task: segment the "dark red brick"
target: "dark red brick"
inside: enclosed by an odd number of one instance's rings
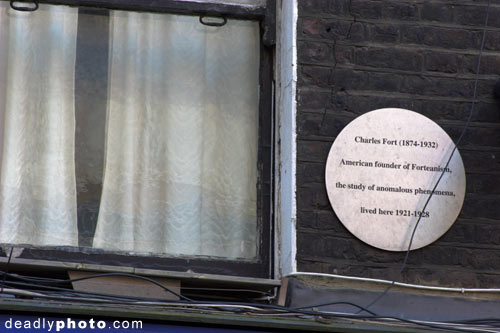
[[[303,186],[298,189],[297,194],[298,209],[305,211],[322,210],[327,210],[331,209],[327,194],[326,187],[324,184],[309,184]]]
[[[358,18],[371,19],[377,19],[382,17],[382,12],[383,6],[378,1],[362,0],[351,0],[351,13],[354,17]]]
[[[382,23],[378,24],[372,24],[367,27],[369,33],[369,37],[370,41],[377,42],[390,42],[394,43],[399,41],[399,35],[400,27],[392,24],[385,24]]]
[[[468,183],[472,187],[471,192],[478,194],[500,194],[500,174],[469,174],[467,179]]]
[[[302,15],[306,15],[321,14],[327,12],[329,9],[329,0],[300,0],[302,1],[298,1],[298,9],[301,14]]]
[[[309,109],[321,109],[323,110],[331,106],[331,92],[320,91],[308,89],[307,90],[301,89],[298,93],[297,101],[300,108]]]
[[[426,1],[421,5],[420,10],[420,16],[422,20],[430,21],[445,22],[450,22],[453,17],[453,5],[448,5],[441,3],[435,3],[430,1]]]
[[[416,4],[400,2],[398,1],[386,1],[382,7],[382,17],[390,19],[401,20],[406,20],[404,21],[413,20],[418,20],[418,16],[419,10]]]
[[[429,52],[425,54],[424,67],[425,71],[432,71],[446,73],[457,73],[459,70],[459,66],[460,58],[455,54],[451,53]]]
[[[302,163],[297,166],[297,184],[300,185],[312,183],[317,183],[324,184],[325,180],[325,165],[321,163]]]
[[[460,216],[464,218],[472,219],[483,218],[485,219],[500,220],[500,206],[498,203],[500,199],[500,195],[492,195],[488,196],[482,195],[468,194],[465,198],[464,205]]]
[[[316,141],[302,140],[298,140],[297,145],[297,160],[305,162],[314,162],[325,163],[327,157],[333,141],[331,142]]]
[[[299,63],[329,63],[334,64],[334,49],[333,45],[325,43],[317,42],[298,42],[298,57]]]
[[[308,85],[309,86],[328,87],[332,68],[328,67],[312,66],[300,66],[300,74],[298,79],[300,84]]]
[[[455,23],[460,25],[469,26],[483,27],[485,23],[487,8],[487,6],[475,6],[468,4],[470,5],[458,6],[454,6],[454,11]],[[488,23],[488,27],[500,27],[500,8],[496,7],[490,7],[489,11]]]
[[[401,75],[390,73],[385,73],[373,72],[368,74],[368,86],[370,90],[379,91],[387,91],[392,92],[397,91],[401,86],[404,77]]]
[[[329,84],[333,86],[337,90],[348,90],[352,89],[357,90],[363,90],[367,88],[369,84],[368,79],[368,73],[361,71],[355,71],[348,69],[337,69],[331,72],[331,76],[329,80]]]
[[[308,17],[306,18],[299,19],[298,26],[298,32],[300,33],[300,37],[305,38],[310,37],[317,38],[319,37],[327,39],[337,39],[342,40],[348,38],[352,23],[353,22],[347,21],[342,21],[337,19],[333,19],[311,18]]]
[[[414,71],[419,71],[422,69],[423,59],[423,54],[419,51],[391,48],[360,48],[355,50],[355,59],[357,65],[380,68],[386,68],[403,70]]]
[[[475,241],[483,246],[488,245],[500,246],[500,226],[497,222],[497,224],[479,224],[475,226]]]
[[[354,47],[343,45],[338,44],[335,46],[335,50],[334,52],[335,56],[336,64],[350,64],[354,63]]]
[[[297,131],[299,138],[305,137],[313,135],[319,135],[319,130],[320,132],[322,122],[324,118],[324,114],[316,113],[305,113],[303,112],[297,115]]]
[[[474,30],[468,30],[456,28],[446,28],[426,26],[407,26],[402,30],[401,41],[405,43],[418,44],[443,48],[464,49],[478,49],[481,41],[481,32]]]

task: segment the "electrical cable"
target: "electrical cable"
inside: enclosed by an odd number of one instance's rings
[[[70,282],[70,283],[94,278],[114,276],[119,276],[130,277],[147,281],[156,285],[175,296],[192,303],[193,300],[176,292],[175,292],[163,284],[153,279],[138,275],[134,274],[126,273],[101,273],[99,274],[93,274],[89,276],[85,277],[77,278],[73,279],[69,279],[65,282]]]
[[[181,311],[187,311],[186,306],[194,307],[190,310],[203,313],[207,311],[210,313],[230,312],[236,314],[240,314],[263,315],[267,316],[272,315],[285,315],[298,317],[309,316],[311,320],[315,318],[342,319],[353,321],[359,320],[364,323],[370,321],[384,324],[398,322],[405,323],[428,328],[450,330],[448,331],[477,333],[478,332],[499,332],[484,329],[482,328],[468,327],[464,324],[459,327],[455,324],[436,322],[418,321],[400,318],[385,316],[374,317],[372,316],[358,316],[350,314],[299,310],[291,311],[291,309],[277,307],[277,314],[257,308],[238,304],[199,304],[199,306],[192,304],[186,304],[173,303],[164,305],[170,306],[170,309],[175,310],[172,306],[182,307]],[[211,307],[217,310],[206,310]],[[234,310],[237,308],[241,309],[238,311]],[[270,306],[263,306],[262,307],[267,308]]]
[[[130,297],[79,291],[65,288],[49,286],[44,286],[39,284],[9,281],[5,281],[7,285],[11,284],[34,288],[49,289],[49,291],[43,291],[29,292],[33,298],[45,298],[76,301],[118,304],[127,304],[137,306],[161,306],[163,310],[166,306],[172,309],[180,308],[184,311],[189,308],[198,311],[206,311],[210,308],[220,311],[236,313],[248,313],[266,315],[304,315],[309,316],[334,318],[339,319],[381,321],[388,320],[395,321],[436,329],[444,329],[459,332],[495,332],[484,328],[484,323],[500,323],[500,319],[490,318],[456,322],[452,323],[425,322],[394,317],[386,316],[379,316],[369,310],[370,316],[347,313],[335,313],[320,311],[305,310],[302,308],[287,308],[274,305],[237,302],[205,302],[192,300],[168,301],[155,300],[138,297]],[[39,283],[59,283],[71,281],[71,280],[31,278],[12,274],[8,276],[29,281],[32,280]],[[473,324],[483,324],[482,328],[474,327],[470,327]],[[97,274],[87,278],[96,278],[103,275]],[[66,294],[61,296],[62,292]]]
[[[470,293],[491,293],[500,294],[500,288],[459,288],[447,287],[435,286],[412,284],[397,282],[396,281],[395,285],[400,287],[413,289],[424,290],[436,291],[443,292],[451,292],[463,294]],[[379,279],[360,277],[339,275],[335,274],[320,273],[306,272],[300,272],[298,271],[285,275],[285,277],[301,276],[305,276],[324,277],[343,280],[359,282],[368,282],[380,284],[389,284],[393,281]]]
[[[6,281],[4,286],[18,286],[35,288],[30,291],[39,291],[39,289],[43,289],[53,291],[59,291],[63,292],[77,295],[81,294],[95,297],[99,297],[107,299],[120,301],[125,300],[134,300],[137,298],[127,296],[104,294],[94,292],[78,291],[73,290],[64,288],[50,286],[46,286],[26,283],[22,282]]]
[[[80,294],[89,295],[97,297],[102,297],[110,299],[137,301],[147,301],[156,300],[158,299],[153,299],[141,297],[127,296],[119,296],[92,292],[88,292],[65,288],[61,287],[49,286],[45,284],[57,284],[73,282],[82,280],[91,279],[107,276],[124,276],[137,278],[146,280],[160,286],[163,285],[155,280],[132,274],[124,273],[107,273],[90,275],[84,278],[70,279],[58,279],[34,278],[3,272],[0,271],[0,275],[9,276],[7,277],[12,278],[25,282],[5,281],[4,285],[14,285],[33,288],[64,292],[74,294]],[[199,302],[178,294],[172,291],[167,287],[163,286],[166,290],[171,292],[182,300],[188,303],[182,303],[184,304],[199,304]],[[27,283],[29,282],[35,282],[33,283]]]
[[[144,304],[145,298],[133,297],[116,296],[87,292],[76,291],[59,287],[43,286],[52,291],[71,293],[77,297],[71,297],[48,295],[36,295],[43,292],[36,292],[32,297],[37,297],[67,300],[70,299],[74,301],[80,300],[87,302],[113,302],[113,304],[126,304],[140,306],[159,306],[180,307],[185,311],[187,306],[195,310],[214,308],[220,311],[236,313],[247,313],[271,315],[276,314],[302,315],[326,317],[331,318],[340,318],[352,320],[363,320],[382,321],[386,320],[395,321],[436,329],[444,329],[459,332],[495,332],[482,328],[462,327],[470,324],[466,322],[454,323],[444,323],[412,320],[388,316],[370,316],[351,314],[335,313],[320,311],[313,311],[296,308],[288,308],[274,305],[237,302],[210,302],[210,303],[198,301],[167,301],[149,300]],[[40,287],[40,285],[17,282],[13,282],[13,284],[24,286]],[[96,297],[96,295],[105,299],[97,299],[82,298],[81,295]],[[13,281],[7,281],[7,284],[12,284]],[[486,320],[491,321],[496,319],[491,318]]]
[[[70,283],[85,280],[96,278],[114,276],[119,276],[130,277],[147,281],[160,287],[175,296],[188,301],[192,301],[191,299],[176,292],[156,280],[139,275],[128,273],[113,272],[107,273],[98,273],[79,278],[69,279],[53,279],[49,278],[27,277],[16,274],[9,274],[9,273],[0,271],[0,275],[2,275],[28,282],[35,282],[53,284],[57,284]],[[252,293],[256,293],[267,296],[272,296],[272,294],[263,291],[247,289],[223,288],[212,288],[190,287],[181,287],[181,290],[208,291],[242,292]]]
[[[268,305],[257,305],[264,310],[273,310],[278,311],[281,313],[286,312],[297,313],[305,315],[322,316],[326,315],[330,317],[356,319],[390,319],[415,324],[427,327],[437,328],[436,325],[425,323],[424,324],[409,320],[401,320],[401,318],[365,316],[358,316],[350,314],[336,314],[314,311],[309,311],[297,309],[283,308],[283,307]],[[227,311],[232,308],[243,307],[245,312],[260,310],[256,306],[256,304],[250,304],[237,302],[233,303],[221,302],[212,302],[208,304],[205,302],[194,302],[197,304],[182,302],[173,302],[171,301],[167,303],[161,302],[148,303],[165,306],[163,305],[168,305],[172,306],[174,304],[181,307],[191,306],[192,307],[215,307],[221,310]],[[141,305],[141,304],[134,303],[133,298],[129,298],[123,301],[123,297],[119,297],[122,299],[122,303]],[[67,291],[67,289],[55,287],[47,287],[53,289]],[[83,294],[95,296],[97,293],[90,293],[84,292]],[[467,330],[460,329],[459,332],[464,332]],[[477,333],[477,330],[473,331]],[[19,284],[26,285],[21,283]]]
[[[181,290],[202,291],[213,291],[234,292],[239,292],[252,293],[259,294],[263,296],[267,296],[270,297],[275,296],[270,293],[264,291],[248,289],[228,288],[215,288],[195,287],[185,287],[181,286]]]
[[[462,320],[450,321],[450,323],[465,324],[488,324],[488,325],[492,324],[496,324],[497,327],[500,327],[500,318],[482,318],[480,319],[470,319]]]
[[[371,311],[366,308],[351,302],[341,301],[337,301],[339,302],[331,302],[319,304],[309,306],[293,307],[289,309],[294,310],[299,310],[306,309],[317,308],[325,306],[338,305],[349,305],[357,308],[362,312],[366,312],[373,316],[377,316],[377,314]]]
[[[33,295],[33,297],[37,297],[68,300],[90,302],[101,302],[116,304],[127,304],[139,306],[159,306],[180,307],[186,310],[186,307],[197,308],[214,308],[226,312],[233,309],[232,313],[242,312],[263,313],[267,315],[279,314],[283,315],[287,313],[291,314],[295,313],[303,315],[316,316],[326,316],[336,318],[368,320],[382,320],[387,319],[410,323],[422,326],[422,323],[417,323],[417,321],[393,317],[379,316],[372,312],[359,306],[353,305],[371,314],[368,316],[363,316],[351,313],[347,314],[333,313],[321,311],[309,311],[302,308],[287,308],[278,306],[261,304],[238,302],[210,302],[210,303],[199,301],[190,300],[174,301],[161,301],[138,297],[118,296],[114,295],[77,291],[70,289],[19,282],[6,281],[6,284],[20,285],[25,287],[50,289],[51,294],[42,296]],[[490,318],[485,319],[478,319],[467,321],[444,323],[438,325],[433,322],[426,322],[424,326],[431,328],[443,328],[442,325],[463,325],[491,323],[500,323],[500,319]],[[8,274],[12,277],[29,281],[32,280],[39,283],[58,283],[71,281],[72,280],[30,278],[13,274]],[[461,332],[493,332],[489,330],[480,329],[466,330],[454,327],[452,328],[446,328]],[[55,292],[66,293],[66,296],[54,295]],[[98,278],[101,274],[96,274],[87,278]],[[48,293],[41,291],[37,290],[37,293]],[[241,308],[238,312],[233,310],[237,308]],[[98,299],[88,299],[89,296]]]
[[[161,301],[157,299],[141,297],[115,295],[100,293],[75,290],[61,287],[49,286],[41,284],[28,283],[24,282],[6,281],[4,285],[12,286],[10,285],[17,286],[34,288],[38,293],[43,292],[36,289],[44,289],[57,292],[63,292],[67,295],[72,295],[77,298],[81,295],[96,297],[96,298],[137,304],[137,302],[155,302],[158,304],[164,305],[166,301]],[[184,296],[181,301],[177,301],[176,304],[183,306],[205,306],[206,302],[192,300]],[[51,282],[57,284],[70,281],[79,280],[79,279],[64,280],[54,279],[54,281],[48,281],[44,279],[43,283]],[[19,276],[17,275],[10,275],[14,277],[26,281],[32,280],[39,282],[38,278],[33,279]],[[255,308],[256,304],[250,303],[244,303],[244,306]],[[87,278],[97,278],[102,276],[102,274],[96,274]],[[220,304],[226,305],[226,302],[222,303],[217,303],[212,302],[213,306],[221,306]],[[111,274],[115,275],[117,274],[110,273],[105,275]],[[172,300],[167,301],[172,303]],[[120,275],[122,273],[116,273]]]
[[[175,306],[184,308],[189,307],[203,308],[211,307],[226,311],[233,308],[243,308],[242,312],[257,311],[260,307],[262,311],[267,310],[266,315],[273,315],[268,310],[274,310],[276,314],[292,313],[296,312],[305,315],[325,316],[323,315],[333,316],[336,318],[343,318],[369,320],[370,319],[388,319],[401,321],[401,318],[377,316],[372,314],[371,316],[359,316],[351,314],[333,314],[321,311],[308,311],[298,308],[285,308],[277,306],[265,305],[260,305],[252,303],[246,303],[236,302],[232,303],[224,302],[213,302],[209,303],[198,301],[186,302],[188,301],[176,301],[178,302],[168,301],[169,302],[154,300],[155,301],[147,300],[147,303],[141,303],[137,300],[144,301],[144,298],[128,297],[114,297],[110,299],[110,295],[104,295],[105,298],[115,303],[119,300],[119,303],[125,304],[144,305],[169,306]],[[95,295],[104,296],[101,294],[83,292],[76,292],[72,290],[63,288],[51,287],[51,289],[55,288],[62,291],[88,295],[96,297]],[[440,325],[459,325],[457,324],[466,325],[474,321],[465,321],[454,323],[443,323]],[[475,322],[482,323],[486,320],[490,322],[499,322],[499,320],[492,318],[486,319],[476,319]],[[469,332],[492,332],[489,330],[479,329],[474,329]],[[425,323],[434,323],[425,327],[436,328],[434,321]],[[82,299],[80,296],[75,298],[85,301],[95,301],[91,299]],[[413,320],[409,321],[403,320],[406,322],[421,325]],[[463,332],[468,330],[460,329],[452,329],[456,331]],[[61,280],[57,280],[53,282],[61,282]],[[30,285],[32,286],[39,287],[39,285]],[[55,296],[46,296],[53,298]],[[98,300],[102,302],[104,300]]]
[[[191,299],[176,292],[172,290],[163,284],[153,279],[138,275],[129,273],[122,273],[118,272],[108,273],[103,273],[93,274],[85,277],[70,279],[55,279],[51,280],[39,278],[27,278],[16,274],[12,274],[5,272],[0,271],[0,275],[4,275],[4,284],[5,282],[5,277],[15,278],[23,281],[30,282],[35,282],[55,284],[68,283],[103,277],[119,276],[126,277],[130,277],[138,279],[147,281],[160,287],[166,291],[179,298],[188,301],[192,301]],[[9,257],[9,260],[8,265],[10,261]]]
[[[6,272],[8,275],[8,271],[12,256],[13,252],[13,247],[11,247],[8,259],[6,266]],[[3,277],[3,282],[2,286],[0,290],[0,294],[4,293],[3,292],[3,284],[5,284],[6,276],[5,274]]]
[[[469,115],[462,131],[454,146],[445,166],[433,188],[422,209],[422,212],[424,212],[443,176],[450,163],[453,156],[470,125],[475,107],[477,95],[477,90],[480,68],[483,51],[491,4],[491,0],[488,0],[486,11],[486,15],[482,33],[482,38],[478,58],[474,82],[473,95]],[[398,275],[401,275],[406,267],[413,240],[418,226],[422,218],[423,214],[419,214],[417,221],[413,229],[401,268]],[[367,309],[374,305],[388,293],[392,289],[396,282],[396,278],[392,282],[384,291],[365,307]]]

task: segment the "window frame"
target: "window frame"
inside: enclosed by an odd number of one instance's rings
[[[117,266],[141,269],[198,273],[247,277],[252,278],[273,278],[274,272],[274,216],[273,212],[274,192],[274,155],[273,145],[274,139],[273,56],[275,40],[275,0],[267,0],[267,6],[262,7],[170,0],[153,0],[145,4],[143,0],[38,0],[39,4],[63,5],[76,6],[83,9],[90,8],[191,15],[192,16],[209,16],[260,21],[260,36],[259,103],[258,155],[257,210],[259,239],[257,260],[233,260],[200,256],[154,256],[134,255],[84,247],[41,247],[26,245],[13,245],[0,248],[0,255],[9,263],[10,247],[15,247],[19,253],[14,257],[22,262],[55,262],[59,268],[61,263],[78,263],[104,267]],[[18,5],[24,5],[22,0]]]

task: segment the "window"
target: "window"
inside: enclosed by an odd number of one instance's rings
[[[139,267],[269,277],[270,244],[271,160],[270,55],[261,40],[261,14],[213,18],[184,13],[205,5],[165,1],[160,3],[182,14],[168,12],[162,7],[142,8],[131,1],[122,1],[122,7],[96,8],[41,4],[34,13],[12,10],[7,1],[0,1],[0,127],[2,131],[0,146],[0,243],[24,247],[23,258],[125,265]],[[145,11],[124,11],[132,5]]]

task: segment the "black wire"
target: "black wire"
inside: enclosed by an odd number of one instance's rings
[[[35,290],[17,289],[13,289],[15,290],[11,290],[4,292],[11,294],[15,296],[19,296],[24,298],[39,299],[48,299],[55,300],[70,301],[74,302],[78,298],[79,301],[83,301],[95,303],[119,304],[130,304],[130,302],[120,302],[116,300],[103,299],[99,299],[96,297],[88,298],[78,297],[74,295],[68,295],[60,293],[50,293],[45,291]],[[22,293],[26,291],[29,293]]]
[[[491,318],[475,319],[453,322],[433,323],[424,323],[413,320],[388,316],[380,316],[369,310],[353,303],[345,302],[335,302],[317,305],[313,307],[338,304],[348,304],[357,307],[370,314],[370,316],[354,314],[347,314],[327,313],[319,311],[304,310],[313,306],[293,308],[266,304],[260,304],[241,302],[210,301],[209,304],[220,305],[219,310],[228,311],[232,306],[238,306],[257,307],[268,310],[273,310],[277,313],[282,313],[297,314],[335,318],[368,320],[378,320],[389,319],[435,329],[444,329],[459,332],[478,332],[454,327],[445,327],[446,324],[458,324],[467,325],[474,324],[499,323],[500,319]],[[155,304],[138,304],[137,302],[171,303],[181,305],[197,305],[202,306],[207,304],[207,302],[192,300],[171,300],[165,301],[150,298],[127,296],[121,296],[91,292],[80,291],[59,287],[49,286],[31,283],[6,281],[4,285],[11,285],[35,288],[34,292],[41,293],[45,293],[45,297],[57,298],[64,293],[65,297],[69,297],[74,300],[94,301],[87,298],[90,296],[102,300],[110,301],[117,305],[119,303],[139,306],[155,306]],[[84,278],[63,280],[59,279],[49,279],[31,278],[3,272],[5,276],[11,277],[28,281],[32,280],[36,282],[51,283],[66,283],[70,281],[81,280]],[[142,278],[133,274],[121,273],[104,273],[85,277],[89,279],[98,277],[115,275],[130,276]],[[53,292],[57,292],[55,297],[52,292],[49,296],[46,292],[35,289],[45,289]],[[251,309],[232,311],[231,312],[256,312]],[[82,295],[88,297],[83,299]],[[37,298],[34,294],[32,297]]]
[[[425,323],[413,320],[389,316],[379,316],[372,313],[368,316],[366,315],[329,313],[318,311],[305,310],[301,308],[292,308],[266,304],[260,304],[241,302],[230,302],[210,301],[209,304],[214,305],[220,305],[217,309],[228,312],[231,306],[244,306],[269,310],[273,310],[277,313],[297,314],[328,318],[358,319],[361,320],[393,320],[429,328],[448,330],[458,332],[463,332],[478,333],[475,331],[453,327],[445,327],[451,322],[435,323]],[[89,296],[103,300],[111,301],[115,304],[127,304],[139,306],[156,306],[156,304],[137,304],[137,302],[152,301],[156,303],[163,303],[162,300],[137,297],[120,296],[90,292],[79,291],[58,287],[40,285],[21,282],[6,281],[5,286],[13,285],[36,288],[40,288],[63,293],[75,301],[79,299],[86,301],[94,301],[88,299]],[[186,305],[198,305],[202,307],[208,303],[194,300],[188,301],[182,300],[178,301],[174,300],[168,300],[168,303],[178,304],[179,306]],[[258,313],[253,309],[245,309],[244,312],[253,313]],[[55,298],[59,297],[52,294],[44,296]],[[230,312],[237,313],[243,311],[238,309],[238,311],[230,310]],[[38,293],[44,293],[43,291],[37,290],[31,290]],[[459,322],[465,326],[468,322]],[[491,319],[478,319],[478,321],[483,320],[493,320]],[[87,298],[81,299],[84,294]],[[30,297],[36,298],[38,296],[34,295]],[[266,314],[271,313],[267,310]]]
[[[102,277],[115,276],[119,276],[130,277],[147,281],[156,285],[162,288],[166,291],[180,298],[189,302],[193,302],[193,300],[176,292],[175,292],[163,284],[153,279],[138,275],[134,274],[126,273],[102,273],[98,274],[95,274],[84,277],[74,279],[70,279],[65,282],[75,282],[85,280]]]
[[[148,281],[160,287],[179,298],[193,303],[193,299],[187,297],[174,291],[163,284],[153,279],[138,275],[129,273],[111,272],[110,273],[94,274],[85,277],[70,279],[58,279],[48,278],[28,277],[16,274],[9,274],[9,273],[0,271],[0,275],[4,275],[4,281],[6,276],[17,279],[22,281],[31,282],[43,283],[48,284],[59,284],[76,282],[78,281],[96,278],[110,276],[120,276],[131,277]],[[238,289],[212,288],[203,288],[185,287],[181,287],[182,290],[204,290],[212,291],[245,292],[253,293],[257,293],[261,295],[271,296],[271,294],[266,292],[256,290]]]
[[[497,324],[497,326],[500,326],[500,318],[481,318],[477,319],[469,319],[453,321],[450,321],[450,323],[465,324],[475,323],[490,324]]]
[[[30,291],[38,292],[42,292],[36,289],[43,289],[53,291],[64,292],[67,294],[76,295],[77,297],[81,294],[82,295],[120,301],[141,302],[164,302],[190,305],[191,304],[207,304],[207,301],[197,301],[181,295],[181,300],[165,300],[154,298],[116,295],[103,293],[89,292],[71,289],[63,287],[48,286],[43,284],[27,283],[28,282],[40,282],[52,284],[57,284],[77,281],[87,279],[96,278],[104,276],[129,276],[142,279],[143,277],[132,274],[122,273],[111,273],[97,274],[83,278],[71,279],[51,279],[53,280],[45,279],[33,278],[12,274],[7,274],[4,272],[0,272],[0,274],[8,275],[10,277],[18,279],[25,282],[5,281],[4,284],[8,286],[10,285],[35,288]],[[227,304],[227,302],[221,301],[222,302],[210,301],[211,304]],[[145,278],[146,280],[159,285],[162,285],[153,279]],[[241,303],[250,306],[261,306],[261,304],[249,303]],[[235,304],[234,302],[230,304]]]
[[[129,300],[142,301],[145,299],[131,296],[122,296],[92,292],[81,291],[59,287],[47,286],[27,283],[21,282],[10,281],[6,281],[3,286],[11,286],[11,285],[15,286],[30,287],[35,289],[29,290],[33,292],[38,292],[37,288],[38,289],[43,289],[55,291],[62,291],[67,293],[76,294],[80,294],[95,297],[103,297],[107,298],[111,300],[118,300],[120,301],[125,300]],[[150,301],[152,299],[147,299]]]
[[[274,295],[271,293],[259,290],[246,289],[230,288],[219,288],[199,287],[185,287],[181,286],[181,290],[203,291],[216,291],[231,292],[235,292],[252,293],[259,294],[262,296],[268,296],[270,297]]]
[[[446,322],[441,323],[423,322],[402,318],[387,316],[369,316],[335,313],[329,313],[289,308],[265,304],[260,304],[236,302],[229,303],[227,302],[210,302],[209,304],[215,305],[219,304],[218,310],[223,312],[242,313],[240,312],[261,314],[253,309],[243,309],[231,310],[236,306],[244,306],[259,307],[265,309],[276,310],[273,312],[266,311],[265,314],[275,314],[306,315],[314,317],[357,320],[368,320],[372,321],[387,320],[397,321],[423,327],[459,332],[477,333],[477,330],[470,330],[453,327],[448,327]],[[132,302],[132,297],[121,297],[117,300],[113,299],[113,304],[127,304],[139,306],[157,306],[154,304],[139,304]],[[169,303],[176,303],[180,306],[198,304],[202,307],[208,303],[197,301],[192,302],[174,301],[169,301]],[[80,294],[90,295],[94,297],[97,295],[96,293],[78,292]],[[45,296],[45,298],[60,299],[62,298],[55,296]],[[45,286],[45,288],[57,290],[62,288]],[[13,284],[25,285],[29,285],[18,282]],[[102,299],[110,299],[105,294]],[[80,297],[70,297],[74,301]],[[82,301],[90,301],[87,298]],[[155,302],[159,302],[157,299]],[[36,296],[31,296],[35,298]]]
[[[27,277],[15,274],[11,274],[7,272],[0,271],[0,275],[4,275],[4,284],[6,277],[14,278],[23,281],[32,282],[36,282],[48,284],[54,284],[69,283],[103,277],[116,276],[130,277],[147,281],[160,287],[166,291],[179,298],[188,301],[193,301],[193,300],[174,291],[169,288],[163,284],[153,279],[138,275],[134,274],[126,273],[115,272],[109,273],[104,273],[94,274],[84,277],[72,279],[47,279]]]
[[[305,306],[289,308],[289,309],[294,310],[299,310],[308,309],[326,306],[335,305],[349,305],[357,308],[361,311],[357,313],[363,312],[363,311],[368,313],[373,316],[377,316],[377,314],[360,305],[351,302],[339,301],[337,302],[331,302],[319,304],[317,304],[309,306]]]
[[[99,273],[93,274],[86,277],[79,278],[73,279],[59,279],[49,278],[29,277],[16,274],[8,274],[10,277],[25,281],[46,283],[55,284],[69,283],[84,279],[88,279],[101,277],[105,274],[109,275],[109,274],[126,276],[141,279],[147,279],[142,276],[129,273],[110,272],[99,275]],[[225,288],[191,287],[181,287],[182,290],[207,291],[214,291],[237,292],[242,292],[259,294],[265,296],[272,296],[271,293],[259,290],[245,289]],[[167,290],[171,293],[178,297],[189,301],[190,299],[187,297],[177,294],[171,290]],[[156,284],[160,285],[161,283],[155,280],[151,281],[152,279],[147,280]],[[5,275],[6,272],[0,271],[0,275]],[[162,284],[161,287],[165,289],[165,288],[169,288]]]
[[[9,255],[8,260],[6,266],[6,272],[8,272],[9,267],[11,260],[13,252],[13,246],[12,248],[11,246]],[[5,284],[6,276],[5,274],[3,277],[3,282],[2,286],[0,290],[0,294],[3,293],[3,284]]]
[[[299,312],[303,314],[314,314],[329,317],[345,318],[358,319],[368,320],[373,319],[389,319],[421,326],[431,328],[447,330],[461,332],[473,332],[477,333],[477,330],[472,330],[462,329],[454,327],[445,327],[446,324],[466,324],[468,323],[456,322],[442,322],[443,325],[437,323],[433,324],[430,322],[420,322],[420,321],[390,316],[381,316],[374,313],[361,306],[348,302],[333,302],[331,303],[326,303],[321,305],[317,305],[305,307],[293,308],[286,308],[290,311],[295,311]],[[338,314],[324,313],[317,311],[303,311],[304,308],[318,307],[323,305],[338,304],[348,304],[362,309],[363,310],[373,315],[369,316],[361,316],[357,314],[351,315],[344,315]]]
[[[474,112],[477,94],[478,79],[479,75],[482,55],[484,47],[486,32],[490,9],[491,0],[488,0],[488,4],[486,10],[486,14],[481,43],[479,52],[474,84],[473,91],[473,97],[468,118],[459,138],[457,140],[445,166],[433,188],[422,209],[422,212],[424,212],[443,176],[450,163],[452,158],[470,125]],[[420,213],[412,232],[409,243],[399,274],[401,276],[406,267],[408,258],[417,228],[422,218],[423,214]],[[396,282],[394,279],[391,284],[376,298],[364,307],[367,309],[378,302],[381,299],[392,289]]]
[[[60,287],[49,286],[30,283],[10,281],[6,281],[5,284],[7,286],[11,285],[16,286],[29,287],[34,288],[29,291],[36,292],[44,292],[36,289],[38,288],[52,291],[63,292],[67,294],[82,295],[96,297],[101,297],[113,300],[126,301],[138,301],[142,302],[144,301],[161,303],[162,302],[175,303],[181,305],[202,305],[207,303],[206,301],[188,300],[190,301],[182,300],[171,300],[163,301],[159,299],[155,299],[142,297],[126,296],[122,296],[107,294],[92,292],[81,291]],[[223,308],[227,308],[233,305],[239,306],[256,307],[277,310],[281,312],[297,312],[305,314],[317,314],[317,312],[304,310],[299,308],[296,309],[266,304],[262,304],[243,302],[212,301],[211,301],[208,304],[219,305]],[[371,318],[375,316],[368,317],[360,316],[362,318]],[[57,283],[61,281],[53,281]]]
[[[365,316],[354,314],[348,314],[326,313],[315,311],[300,310],[300,308],[290,308],[278,307],[280,308],[293,313],[294,312],[300,313],[306,315],[311,315],[325,317],[338,318],[349,319],[372,320],[376,319],[381,320],[388,319],[420,326],[429,328],[445,330],[459,332],[478,333],[478,330],[472,330],[462,329],[454,327],[447,327],[448,322],[443,322],[444,326],[436,322],[433,324],[429,322],[424,322],[408,319],[398,317],[388,316]],[[267,305],[264,307],[277,307]]]

